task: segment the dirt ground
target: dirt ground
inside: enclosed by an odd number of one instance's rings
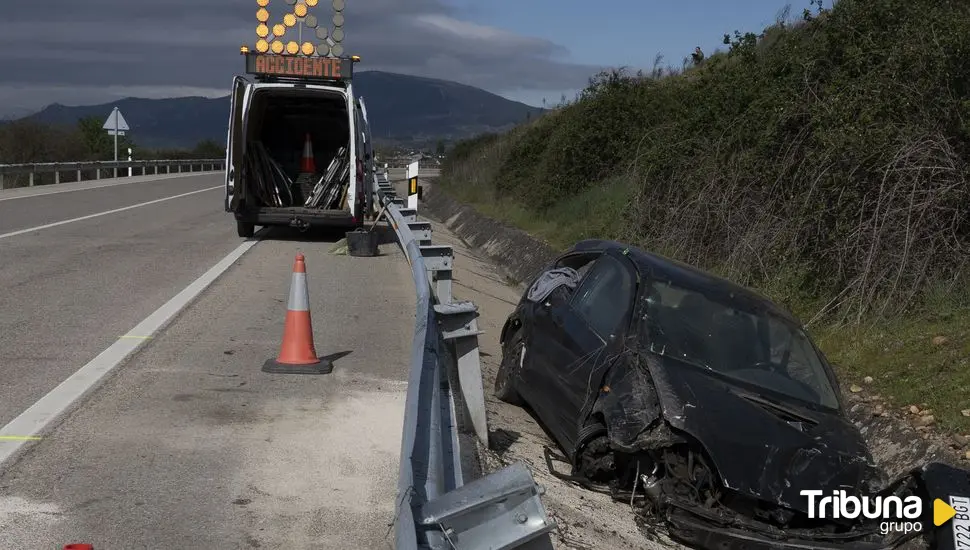
[[[500,275],[495,267],[464,243],[440,223],[433,222],[433,243],[452,245],[455,255],[455,266],[453,274],[453,294],[457,300],[472,300],[480,308],[479,327],[484,333],[479,338],[491,444],[491,449],[482,449],[483,469],[490,472],[516,461],[523,461],[531,470],[536,481],[547,490],[542,499],[549,515],[558,525],[559,529],[552,537],[553,548],[566,550],[685,548],[664,537],[654,542],[637,526],[631,506],[612,500],[609,496],[590,491],[561,480],[550,473],[545,461],[544,447],[549,446],[557,455],[562,453],[527,410],[498,401],[492,394],[494,380],[501,357],[499,338],[505,319],[515,306],[523,290]],[[554,463],[558,471],[568,474],[568,464]]]

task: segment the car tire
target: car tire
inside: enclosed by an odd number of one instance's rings
[[[239,237],[244,238],[253,238],[255,231],[255,224],[239,221],[237,221],[237,233]]]
[[[502,358],[495,380],[494,389],[494,395],[499,399],[507,403],[520,406],[524,403],[514,384],[514,378],[519,374],[521,355],[525,347],[525,343],[522,329],[518,330],[508,339],[503,347]]]

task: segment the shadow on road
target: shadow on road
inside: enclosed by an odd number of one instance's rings
[[[278,226],[270,226],[264,228],[259,232],[259,236],[264,240],[317,243],[335,243],[346,236],[344,230],[329,228],[314,228],[303,231],[294,228]]]
[[[352,351],[343,351],[339,352],[320,357],[320,359],[324,361],[328,361],[332,363],[336,363],[336,361],[353,353]]]

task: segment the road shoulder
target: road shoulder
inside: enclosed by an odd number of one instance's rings
[[[377,548],[387,546],[387,526],[393,519],[414,300],[409,268],[395,245],[383,245],[380,258],[356,258],[328,254],[332,244],[264,240],[253,248],[76,411],[0,476],[0,531],[11,548],[50,548],[73,541],[93,543],[96,548],[133,548],[153,546],[239,548]],[[273,375],[261,372],[261,364],[278,353],[293,261],[296,251],[305,253],[317,353],[334,358],[335,371],[328,375]]]

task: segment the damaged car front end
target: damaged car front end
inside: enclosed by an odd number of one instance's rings
[[[695,548],[834,548],[867,549],[898,548],[922,532],[887,529],[883,519],[810,517],[810,500],[801,491],[820,491],[826,496],[839,489],[853,495],[896,496],[902,501],[913,495],[925,500],[928,494],[917,471],[884,488],[881,473],[872,462],[859,435],[841,421],[789,407],[720,381],[699,380],[683,365],[672,365],[672,359],[632,352],[617,360],[634,363],[627,368],[616,366],[608,372],[626,375],[607,377],[593,408],[608,427],[577,447],[573,476],[606,486],[614,498],[635,504],[645,525],[663,523],[672,538]],[[644,417],[652,413],[651,421],[636,426],[628,422],[632,415]],[[636,396],[656,395],[655,406]],[[641,386],[645,381],[658,381],[652,386]],[[636,372],[649,372],[649,377],[636,376]]]
[[[863,550],[928,545],[939,550],[961,549],[957,525],[933,526],[932,499],[970,495],[968,472],[933,463],[888,483],[873,461],[862,435],[846,417],[834,371],[795,319],[768,300],[730,282],[619,243],[585,241],[567,253],[532,284],[502,331],[503,363],[496,381],[496,394],[507,401],[528,403],[565,452],[572,473],[560,476],[635,505],[645,527],[663,524],[672,538],[696,548],[844,548]],[[876,500],[920,501],[920,518],[903,527],[890,524],[885,516],[840,513],[839,504],[828,513],[815,507],[822,498],[839,494]],[[547,465],[556,473],[550,453]]]

